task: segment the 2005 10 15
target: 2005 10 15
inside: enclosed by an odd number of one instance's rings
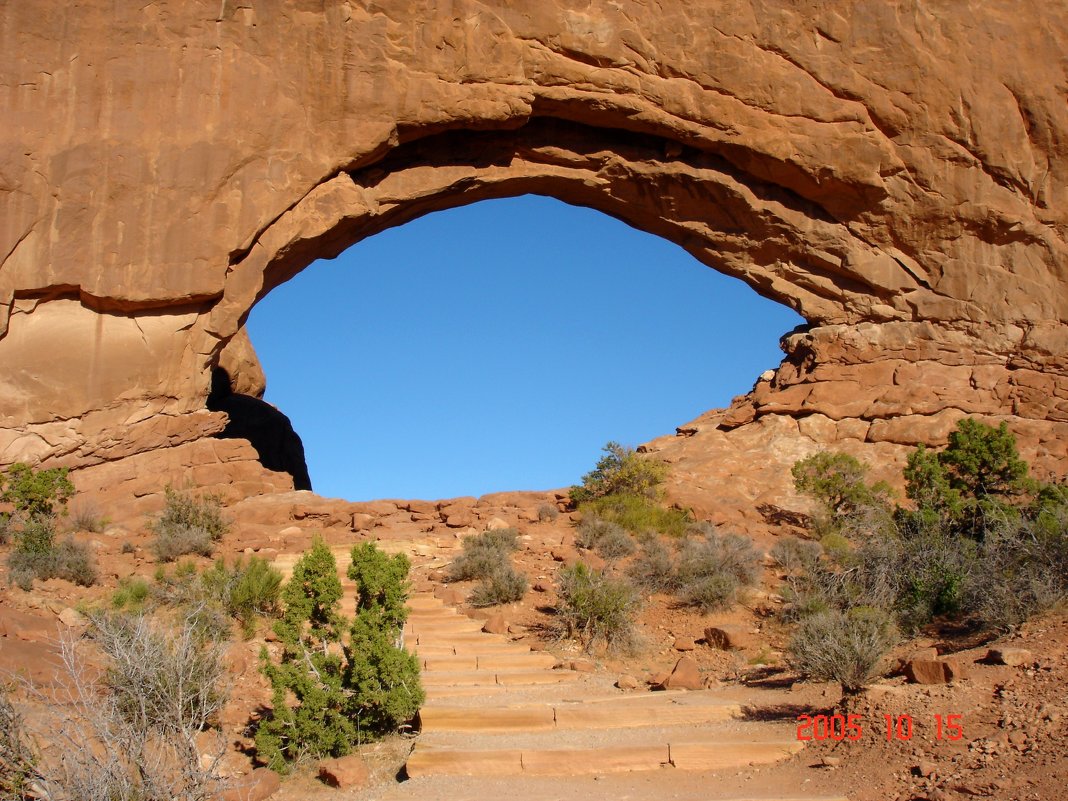
[[[860,740],[864,735],[865,722],[862,715],[857,714],[809,715],[803,714],[798,716],[797,739],[804,741],[816,740],[855,741]],[[889,741],[898,740],[907,741],[912,738],[914,729],[913,717],[906,714],[895,716],[884,713],[884,736]],[[963,738],[962,714],[951,714],[947,715],[933,714],[936,739],[957,741]]]

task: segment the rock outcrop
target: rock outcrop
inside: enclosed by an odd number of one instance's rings
[[[597,208],[678,243],[705,263],[798,310],[811,325],[785,339],[786,362],[728,410],[698,421],[679,442],[656,444],[677,464],[694,466],[776,442],[779,455],[834,441],[893,454],[911,442],[939,442],[963,413],[1007,420],[1040,466],[1064,471],[1068,438],[1068,107],[1064,106],[1068,9],[1044,3],[990,0],[981,4],[884,2],[666,1],[653,8],[636,0],[520,3],[188,2],[112,7],[27,0],[0,8],[0,92],[5,113],[0,151],[0,464],[29,460],[87,470],[167,450],[166,462],[183,478],[198,442],[222,430],[224,416],[205,411],[211,368],[228,368],[240,393],[262,393],[263,378],[242,326],[253,303],[315,259],[430,211],[482,199],[534,192]],[[707,485],[723,476],[719,469],[693,478]]]

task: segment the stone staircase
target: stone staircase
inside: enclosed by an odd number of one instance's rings
[[[419,657],[427,700],[419,715],[420,732],[405,768],[409,781],[387,792],[382,798],[407,798],[404,787],[446,782],[424,798],[441,791],[453,797],[490,798],[505,792],[516,798],[548,797],[539,782],[558,777],[577,781],[669,770],[675,772],[744,771],[779,762],[802,750],[793,723],[744,720],[739,705],[718,696],[715,690],[621,693],[606,675],[558,668],[556,657],[482,631],[482,625],[428,593],[413,593],[409,600],[410,616],[404,628],[404,646]],[[334,549],[345,591],[345,609],[352,609],[354,589],[344,576],[348,561],[348,549]],[[845,796],[764,795],[760,801],[846,801]],[[283,555],[274,564],[287,575],[298,557]],[[511,779],[506,788],[475,790],[488,782]],[[388,551],[404,550],[404,543],[386,541],[378,544]],[[719,798],[703,787],[700,798]],[[588,793],[572,797],[602,797]],[[518,789],[527,782],[529,793]]]

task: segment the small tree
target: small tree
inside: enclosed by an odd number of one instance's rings
[[[265,647],[261,652],[262,670],[272,685],[272,711],[256,731],[257,754],[274,770],[287,773],[289,764],[306,756],[338,756],[348,753],[356,734],[355,724],[345,713],[346,695],[342,682],[342,662],[339,648],[344,622],[339,612],[342,590],[333,554],[321,539],[317,539],[296,564],[291,578],[282,591],[283,614],[273,627],[283,647],[280,664],[273,663]],[[296,700],[295,706],[289,703],[290,694]]]
[[[667,467],[663,463],[650,459],[644,458],[632,449],[610,441],[603,449],[605,454],[598,462],[594,470],[584,475],[581,486],[573,486],[570,491],[571,500],[577,504],[610,495],[630,495],[651,498],[659,497],[660,487],[667,475]]]
[[[259,756],[273,769],[286,773],[289,764],[305,757],[341,756],[350,752],[353,744],[381,736],[413,716],[425,697],[418,679],[418,661],[397,645],[406,614],[408,560],[402,555],[388,557],[369,543],[354,548],[348,576],[357,583],[356,619],[351,622],[338,612],[342,593],[335,557],[319,538],[295,566],[292,577],[282,591],[283,617],[274,625],[283,647],[280,663],[275,665],[265,648],[261,653],[262,669],[273,687],[272,711],[257,730],[256,743]]]
[[[823,514],[818,527],[832,531],[839,531],[849,518],[859,517],[871,509],[882,509],[887,506],[891,492],[890,488],[884,481],[871,485],[866,483],[868,466],[846,453],[819,452],[794,464],[791,470],[796,490],[817,500],[823,508]]]
[[[411,562],[402,554],[388,556],[370,542],[353,547],[347,575],[356,585],[358,595],[355,619],[350,630],[350,640],[346,650],[346,684],[352,691],[350,709],[355,718],[360,739],[376,739],[413,717],[425,699],[419,679],[419,667],[417,657],[400,647],[401,631],[409,612],[405,605],[410,586],[407,578]]]
[[[1015,515],[1014,498],[1035,489],[1028,477],[1028,464],[1019,457],[1014,437],[1003,421],[996,429],[970,417],[959,420],[944,451],[934,453],[921,445],[909,456],[905,473],[907,496],[916,503],[917,511],[911,518],[914,525],[943,525],[974,539],[981,540],[991,520]]]

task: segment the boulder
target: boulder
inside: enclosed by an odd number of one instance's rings
[[[280,787],[280,778],[278,774],[264,766],[254,770],[249,774],[234,780],[233,785],[215,796],[215,801],[262,801],[275,793]]]
[[[722,650],[742,650],[755,647],[759,644],[756,636],[747,627],[731,624],[722,624],[705,628],[704,633],[705,642],[712,647]]]
[[[704,681],[701,675],[696,661],[690,657],[682,657],[678,661],[669,676],[662,683],[659,689],[676,689],[697,690],[704,688]]]
[[[364,759],[358,754],[351,754],[343,757],[326,760],[320,763],[318,773],[319,777],[324,783],[341,790],[349,790],[356,789],[366,786],[370,780],[370,774]]]
[[[1034,659],[1033,653],[1027,649],[1015,647],[990,648],[987,655],[987,660],[995,664],[1000,664],[1014,667],[1033,663]]]

